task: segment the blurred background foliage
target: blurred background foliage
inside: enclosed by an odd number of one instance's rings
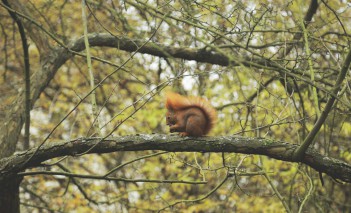
[[[247,137],[263,137],[286,142],[300,144],[316,122],[318,111],[322,111],[334,83],[350,44],[351,5],[346,1],[332,0],[319,2],[317,10],[303,32],[301,25],[309,7],[310,1],[145,1],[141,0],[109,1],[86,0],[88,33],[106,33],[132,40],[141,40],[173,47],[209,50],[223,54],[234,61],[235,65],[223,66],[170,57],[162,58],[137,52],[129,61],[133,53],[109,47],[90,47],[92,56],[120,65],[129,60],[124,67],[111,76],[96,91],[100,133],[91,126],[96,117],[92,113],[92,105],[88,97],[54,132],[48,141],[68,140],[80,137],[106,136],[118,125],[112,135],[147,134],[157,133],[170,134],[165,122],[165,90],[177,91],[183,94],[207,97],[218,110],[218,122],[211,136],[232,135]],[[262,156],[221,153],[168,153],[140,160],[121,168],[110,176],[131,179],[207,181],[207,184],[133,182],[70,178],[59,176],[27,176],[21,184],[21,212],[144,212],[160,210],[178,201],[183,201],[164,211],[185,212],[281,212],[285,211],[332,212],[350,212],[351,192],[349,184],[340,184],[326,176],[322,187],[318,172],[304,165],[279,161]],[[31,146],[38,145],[73,107],[91,90],[86,57],[75,56],[61,67],[35,104],[31,114]],[[57,39],[67,45],[83,36],[82,2],[78,1],[29,0],[21,2],[33,21],[40,23],[41,28],[47,30]],[[322,153],[351,163],[350,135],[351,131],[350,107],[351,81],[349,72],[343,85],[339,98],[312,146]],[[0,6],[0,45],[2,50],[0,59],[1,93],[7,95],[3,97],[1,107],[13,101],[16,94],[23,86],[23,68],[21,43],[16,26],[4,8]],[[80,174],[101,175],[121,164],[157,151],[144,151],[70,157],[47,169],[54,171],[68,170]],[[92,68],[96,84],[117,68],[97,60],[92,60]],[[29,37],[31,72],[35,72],[43,66],[40,52],[34,39]],[[310,81],[293,80],[269,64],[258,66],[248,64],[257,63],[256,58],[270,60],[291,72]],[[235,172],[217,189],[216,188],[226,177],[227,168]],[[47,37],[51,49],[59,46],[52,37]],[[136,108],[151,97],[147,104],[135,113]],[[318,86],[316,95],[310,82]],[[308,39],[308,52],[305,43],[304,32]],[[159,86],[165,82],[169,85],[165,88]],[[54,163],[59,159],[54,159],[49,163]]]

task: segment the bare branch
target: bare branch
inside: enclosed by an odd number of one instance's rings
[[[351,165],[337,159],[321,155],[316,150],[308,148],[305,155],[300,161],[296,161],[291,157],[299,145],[259,138],[247,138],[230,136],[204,137],[195,138],[191,137],[183,137],[155,134],[151,135],[146,135],[124,136],[111,138],[101,141],[101,138],[82,138],[69,141],[59,142],[43,145],[28,163],[26,168],[36,167],[46,160],[67,155],[72,156],[76,156],[91,149],[88,153],[107,153],[119,151],[161,150],[175,152],[221,152],[265,155],[280,160],[292,162],[301,162],[311,167],[320,172],[325,173],[335,179],[351,183]],[[21,172],[21,165],[38,149],[35,147],[24,152],[18,153],[10,157],[0,160],[0,181],[9,178],[16,176],[18,172]]]
[[[301,145],[296,151],[293,155],[294,159],[298,160],[302,158],[305,152],[312,142],[327,118],[329,113],[332,109],[332,107],[335,101],[335,96],[331,96],[328,101],[321,115],[318,119],[310,133],[307,136],[304,141]],[[341,87],[342,83],[345,78],[350,66],[351,60],[351,50],[350,50],[346,58],[343,66],[338,76],[334,87],[332,91],[333,94],[337,95]]]

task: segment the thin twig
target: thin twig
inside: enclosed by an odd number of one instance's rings
[[[310,133],[307,136],[304,141],[301,145],[294,153],[292,157],[293,160],[298,161],[302,159],[307,149],[313,141],[315,137],[319,131],[321,127],[327,118],[329,113],[331,110],[336,98],[334,97],[337,96],[340,89],[343,81],[349,69],[351,61],[351,50],[350,50],[347,55],[342,68],[338,76],[335,84],[331,92],[331,93],[335,95],[335,96],[331,96],[327,102],[327,103],[324,110],[321,115],[318,119]]]

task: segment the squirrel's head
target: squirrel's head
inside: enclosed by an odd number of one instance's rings
[[[170,126],[176,124],[177,120],[176,122],[176,117],[174,111],[172,110],[168,110],[166,114],[166,125]]]

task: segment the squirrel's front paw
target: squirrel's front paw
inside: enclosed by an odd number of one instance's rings
[[[188,133],[186,132],[182,132],[178,134],[182,137],[188,136]]]

